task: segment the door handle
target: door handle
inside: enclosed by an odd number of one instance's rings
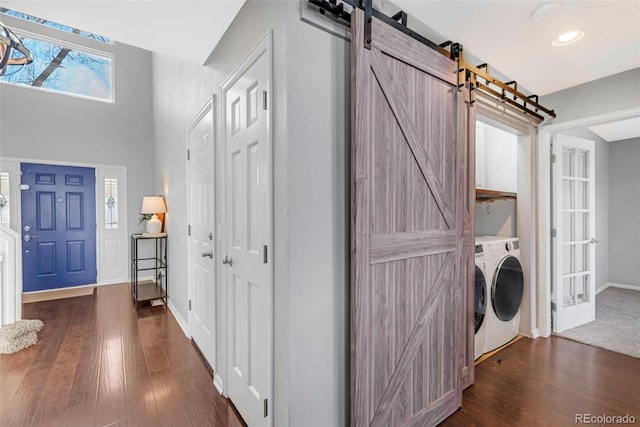
[[[209,252],[201,253],[202,258],[203,257],[206,257],[213,258],[213,252],[211,249]]]
[[[591,238],[590,241],[591,244],[595,244],[599,243],[599,240],[595,238]]]
[[[25,242],[29,242],[30,240],[38,238],[36,236],[32,236],[28,234],[25,234],[23,237],[23,238]]]
[[[225,257],[222,263],[228,265],[228,266],[232,266],[233,265],[233,261],[231,257],[228,257],[228,255],[225,255]]]

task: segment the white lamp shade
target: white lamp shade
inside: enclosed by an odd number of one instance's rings
[[[164,213],[167,211],[163,196],[147,196],[143,198],[141,213],[144,214],[149,214]]]

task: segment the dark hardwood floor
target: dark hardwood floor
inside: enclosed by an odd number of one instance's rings
[[[463,411],[453,415],[440,425],[448,426],[577,426],[575,414],[589,414],[593,416],[608,416],[629,415],[635,417],[635,425],[640,425],[640,359],[631,357],[554,336],[535,340],[524,338],[477,365],[475,371],[475,383],[463,393]],[[611,424],[597,422],[598,426]]]
[[[45,322],[38,344],[13,355],[0,355],[0,426],[203,426],[244,426],[231,404],[213,388],[211,376],[194,347],[186,338],[173,317],[164,306],[142,308],[135,313],[127,284],[98,287],[95,295],[27,304],[23,305],[23,318],[39,318]],[[575,426],[575,414],[608,415],[633,415],[640,426],[640,360],[557,337],[536,340],[522,339],[476,366],[476,383],[463,393],[463,409],[446,420],[443,426]]]
[[[136,314],[127,284],[97,287],[95,295],[34,303],[23,305],[23,318],[43,320],[45,324],[36,345],[15,354],[0,356],[0,426],[80,426],[244,426],[231,404],[214,389],[211,376],[198,354],[165,306],[141,308]]]

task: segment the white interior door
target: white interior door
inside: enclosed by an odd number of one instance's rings
[[[217,369],[216,352],[216,319],[217,313],[216,298],[217,290],[215,276],[216,260],[215,245],[216,238],[214,234],[215,214],[214,198],[215,194],[215,154],[212,100],[207,105],[195,119],[188,132],[188,211],[189,219],[188,254],[189,266],[188,270],[189,292],[189,327],[192,338],[213,369]]]
[[[228,385],[227,394],[249,426],[270,425],[269,397],[271,392],[272,340],[272,268],[271,264],[272,208],[270,115],[268,103],[271,69],[271,35],[268,34],[223,85],[225,127],[226,199],[226,255],[225,259],[228,303]]]
[[[561,332],[588,322],[595,320],[595,245],[597,241],[595,237],[595,157],[594,141],[558,134],[553,145],[555,160],[552,166],[553,181],[553,222],[556,233],[553,245],[553,257],[554,267],[552,297],[553,332]]]

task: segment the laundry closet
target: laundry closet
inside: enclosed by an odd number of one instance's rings
[[[518,136],[499,124],[479,117],[476,123],[476,164],[475,177],[476,195],[475,218],[475,320],[474,359],[479,359],[482,355],[493,351],[507,344],[519,335],[522,299],[524,290],[524,274],[521,261],[517,222],[518,170]]]

